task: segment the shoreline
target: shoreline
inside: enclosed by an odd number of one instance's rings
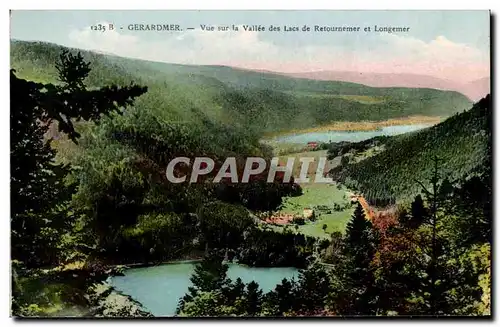
[[[283,136],[300,134],[318,132],[352,132],[375,131],[385,127],[393,126],[427,124],[436,124],[442,121],[445,117],[421,116],[408,116],[410,117],[398,118],[393,118],[382,121],[360,121],[356,122],[346,121],[339,121],[320,126],[301,129],[295,129],[283,131],[264,133],[263,140],[270,141],[277,137]]]
[[[203,259],[201,256],[200,258],[194,259],[180,259],[161,262],[148,262],[138,263],[122,264],[118,264],[108,265],[109,269],[115,269],[120,267],[124,269],[141,268],[145,268],[149,267],[165,265],[170,264],[174,264],[193,263],[201,261]],[[113,276],[112,274],[109,276]]]
[[[90,317],[97,318],[111,318],[115,317],[136,318],[151,318],[155,316],[141,303],[130,295],[124,293],[116,288],[107,281],[95,283],[88,288],[86,292],[89,305],[89,311]],[[127,312],[126,316],[123,315],[123,311]]]

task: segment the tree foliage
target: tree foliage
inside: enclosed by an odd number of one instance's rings
[[[27,262],[32,261],[37,264],[51,262],[55,260],[39,252],[43,250],[54,252],[49,240],[57,236],[50,234],[53,229],[57,235],[66,222],[63,220],[71,218],[66,212],[61,212],[72,190],[65,185],[63,179],[69,168],[55,162],[55,152],[51,147],[52,138],[47,138],[47,132],[52,124],[57,124],[59,131],[64,133],[75,142],[79,136],[72,121],[98,121],[103,114],[119,113],[125,107],[132,104],[135,98],[146,92],[146,88],[131,84],[126,87],[110,86],[89,90],[84,82],[89,72],[89,64],[85,62],[80,54],[76,56],[64,50],[56,64],[60,84],[46,84],[31,82],[17,77],[14,70],[10,71],[11,87],[11,204],[12,211],[11,216],[13,257]]]

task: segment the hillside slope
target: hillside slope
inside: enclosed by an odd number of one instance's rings
[[[438,168],[441,177],[452,181],[459,178],[465,178],[480,172],[489,161],[488,143],[491,139],[491,119],[490,96],[488,95],[469,110],[451,117],[439,124],[429,128],[415,132],[391,137],[373,139],[355,144],[333,145],[330,150],[330,155],[334,156],[348,151],[360,153],[377,143],[378,147],[382,144],[384,149],[376,154],[365,159],[350,164],[346,163],[334,169],[331,173],[333,177],[350,187],[363,193],[370,203],[384,202],[388,199],[403,199],[408,198],[421,191],[421,187],[416,181],[427,182],[432,177],[433,157],[437,156],[439,160]]]
[[[148,86],[149,92],[138,100],[135,106],[141,110],[148,110],[165,118],[176,121],[194,121],[201,122],[200,118],[205,117],[214,121],[241,127],[248,132],[261,133],[303,128],[323,125],[336,121],[382,120],[413,115],[438,116],[449,116],[470,107],[470,101],[464,96],[456,92],[413,88],[377,88],[353,83],[330,81],[319,81],[288,77],[275,74],[249,71],[222,66],[193,66],[162,63],[130,59],[85,51],[81,51],[85,59],[91,62],[92,71],[88,80],[89,85],[101,85],[107,83],[128,84],[130,80]],[[44,82],[55,81],[56,73],[54,65],[63,47],[53,44],[37,42],[11,41],[11,67],[15,68],[19,77]]]

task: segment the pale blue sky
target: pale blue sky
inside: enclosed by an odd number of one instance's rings
[[[23,40],[37,40],[48,41],[60,44],[68,43],[68,31],[72,29],[81,29],[101,21],[106,21],[125,26],[131,23],[157,23],[168,22],[177,23],[183,26],[197,26],[201,24],[262,24],[266,26],[271,24],[280,25],[294,23],[300,25],[306,24],[313,25],[376,25],[409,26],[411,31],[405,34],[415,37],[424,41],[429,41],[442,34],[454,42],[467,44],[487,52],[489,48],[489,11],[483,11],[126,11],[90,11],[86,10],[78,11],[74,10],[46,11],[13,11],[11,18],[11,37]],[[285,33],[264,33],[262,37],[273,41],[279,44],[284,43],[296,42],[302,45],[329,42],[340,42],[346,46],[352,45],[350,34],[334,33],[297,33],[292,39]],[[162,37],[157,33],[126,32],[132,34],[140,34],[141,38],[150,39]],[[375,38],[376,34],[370,34]]]
[[[111,52],[123,56],[162,61],[195,64],[230,64],[240,66],[284,71],[292,69],[306,71],[332,68],[334,61],[336,69],[345,70],[361,69],[386,70],[385,66],[396,63],[402,69],[413,71],[420,69],[419,63],[432,61],[434,66],[432,75],[441,74],[443,78],[451,78],[458,65],[469,67],[470,75],[483,75],[489,62],[489,11],[134,11],[90,11],[62,10],[58,11],[13,11],[11,17],[11,38],[23,40],[36,40],[89,49]],[[320,25],[389,26],[409,26],[410,32],[389,35],[376,33],[302,32],[295,33],[275,32],[261,32],[246,36],[208,35],[199,31],[199,24],[227,25],[261,24],[266,27],[270,25]],[[197,31],[185,32],[129,32],[126,27],[130,23],[179,24],[183,28],[196,26]],[[89,26],[100,22],[110,22],[125,29],[102,36],[97,32],[89,33]],[[448,67],[449,73],[438,67],[441,59]]]

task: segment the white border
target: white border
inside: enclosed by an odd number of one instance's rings
[[[4,294],[0,297],[0,307],[3,311],[1,317],[1,323],[14,324],[13,320],[9,318],[10,299],[7,295],[10,288],[10,269],[9,265],[10,249],[10,231],[9,208],[10,204],[9,191],[10,158],[9,153],[9,87],[8,70],[10,66],[9,61],[9,22],[8,9],[157,9],[271,9],[372,9],[376,10],[399,9],[405,10],[412,9],[430,10],[447,9],[465,10],[478,9],[492,9],[495,14],[500,14],[498,7],[499,1],[476,0],[472,1],[447,1],[425,0],[408,2],[388,0],[366,1],[357,0],[341,1],[307,1],[303,0],[263,1],[258,0],[250,1],[229,1],[197,0],[172,1],[160,0],[136,1],[108,1],[102,0],[68,1],[55,0],[35,1],[19,0],[15,1],[2,1],[2,10],[0,14],[0,23],[2,27],[2,42],[4,50],[0,52],[3,68],[1,92],[2,107],[0,123],[0,150],[1,160],[0,203],[2,230],[1,262],[5,265],[0,270],[0,280],[3,285],[2,289]],[[441,321],[437,322],[423,321],[415,321],[415,325],[432,325],[440,323],[455,323],[455,321]],[[373,324],[375,321],[349,321],[349,323],[358,325]],[[494,312],[498,313],[498,306],[499,300],[494,291]],[[495,212],[498,212],[499,199],[495,193]],[[172,321],[156,321],[152,323],[172,324],[178,322]],[[498,282],[498,270],[494,268],[494,281]],[[324,321],[333,324],[344,323],[340,320]],[[252,322],[261,325],[274,323],[278,321],[266,322]],[[400,324],[406,321],[396,320],[385,322]],[[495,113],[495,125],[497,125],[500,114]],[[495,153],[499,153],[497,140],[495,140]],[[199,322],[184,322],[183,325],[194,325]],[[498,242],[495,242],[494,253],[498,253]],[[204,324],[218,324],[219,321],[208,321]],[[71,321],[62,321],[62,325],[76,323]],[[92,321],[95,325],[102,325],[106,322]],[[493,42],[497,45],[498,39],[495,33]],[[144,322],[127,322],[141,325]],[[28,326],[35,322],[23,322]],[[495,189],[498,189],[497,180],[495,180]],[[281,323],[290,323],[290,321],[279,321]],[[493,94],[497,94],[497,86]],[[499,225],[497,220],[493,226]],[[480,322],[467,321],[475,324]],[[123,323],[122,320],[114,323]],[[53,320],[46,323],[52,324]],[[497,53],[494,59],[498,59]],[[235,320],[228,323],[236,323]]]
[[[427,0],[409,3],[403,1],[383,0],[373,1],[353,0],[338,2],[340,1],[315,1],[293,0],[285,0],[263,1],[259,0],[249,1],[227,1],[199,0],[171,1],[156,0],[140,1],[119,1],[115,0],[99,1],[95,0],[85,1],[70,1],[46,0],[42,2],[19,0],[12,3],[11,9],[157,9],[215,9],[323,9],[359,9],[363,10],[370,9],[380,10],[395,9],[419,9],[423,10],[430,9],[455,9],[460,10],[466,8],[460,5],[459,1],[450,2],[446,1],[429,1]],[[491,9],[494,1],[478,0],[467,2],[466,9]]]

